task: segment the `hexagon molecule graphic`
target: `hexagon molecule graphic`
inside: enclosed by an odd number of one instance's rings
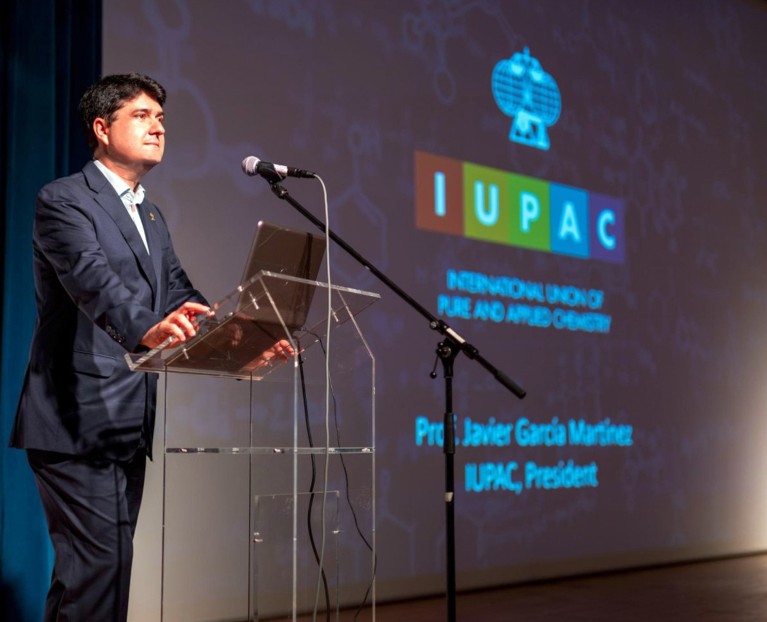
[[[495,65],[492,76],[492,90],[496,103],[503,113],[513,118],[509,137],[511,141],[545,150],[549,150],[550,144],[546,128],[555,124],[559,117],[561,109],[561,96],[555,80],[544,71],[539,61],[529,55],[529,50],[526,46],[523,53],[517,52],[509,59],[501,60]]]

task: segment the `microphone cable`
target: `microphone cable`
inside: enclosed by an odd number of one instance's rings
[[[324,578],[324,564],[327,536],[326,521],[327,499],[329,480],[330,446],[330,397],[331,393],[330,366],[330,328],[333,317],[332,298],[331,249],[329,244],[326,259],[326,279],[327,287],[326,332],[327,350],[323,350],[325,354],[325,398],[324,421],[325,438],[324,457],[324,468],[322,492],[321,517],[321,543],[318,563],[319,569],[315,594],[315,601],[313,613],[313,620],[315,620],[320,598],[321,589]],[[326,240],[330,240],[330,232],[328,198],[326,186],[321,177],[315,174],[314,176],[319,182],[322,188]]]
[[[373,554],[373,574],[364,595],[355,612],[353,619],[356,620],[366,604],[374,584],[377,570],[377,554],[361,528],[355,507],[351,499],[349,473],[344,457],[344,453],[340,452],[339,457],[344,476],[345,484],[344,490],[346,501],[351,513],[356,531],[367,549]],[[332,379],[329,383],[333,406],[333,419],[336,442],[338,447],[342,447],[341,442],[340,427],[338,421],[338,412],[336,396],[332,386]],[[328,361],[327,352],[323,343],[322,336],[312,331],[307,332],[314,336],[318,341],[320,348]]]

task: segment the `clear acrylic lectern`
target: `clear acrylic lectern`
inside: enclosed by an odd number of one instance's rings
[[[378,294],[263,271],[215,304],[215,316],[200,322],[198,336],[177,347],[161,347],[141,355],[127,355],[128,363],[136,371],[164,373],[163,507],[161,619],[192,621],[233,620],[285,620],[316,611],[320,619],[338,619],[340,607],[364,608],[359,620],[375,620],[375,362],[355,317],[379,298]],[[274,345],[289,345],[287,358],[276,353]]]

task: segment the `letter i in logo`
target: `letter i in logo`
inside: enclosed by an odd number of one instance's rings
[[[459,161],[416,151],[415,156],[416,212],[416,224],[417,228],[453,235],[463,235],[464,212],[463,207],[463,164]]]
[[[445,172],[438,171],[434,173],[434,212],[436,216],[443,217],[446,215],[445,179]]]

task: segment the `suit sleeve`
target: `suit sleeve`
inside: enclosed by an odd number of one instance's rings
[[[135,350],[144,334],[162,318],[152,312],[149,304],[128,287],[124,279],[115,268],[121,258],[109,257],[93,215],[81,204],[82,200],[60,188],[54,193],[45,187],[37,198],[33,237],[36,249],[43,254],[64,289],[78,309],[129,351]]]

